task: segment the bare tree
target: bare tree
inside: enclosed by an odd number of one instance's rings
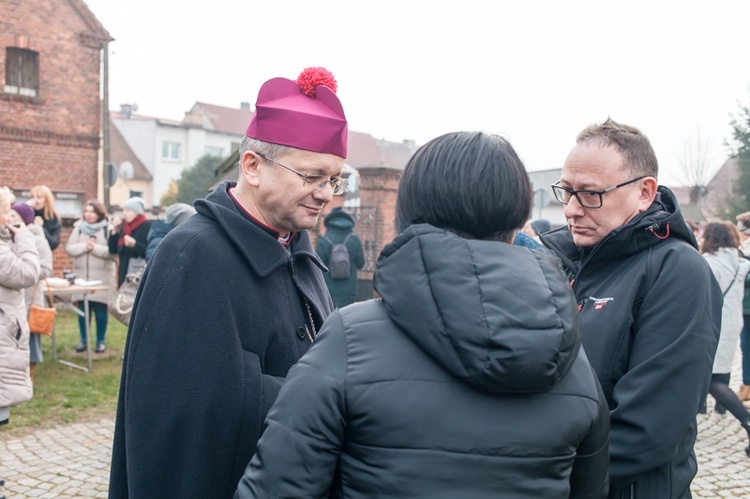
[[[678,160],[687,181],[688,186],[696,188],[705,188],[710,179],[709,177],[715,157],[710,141],[710,137],[706,137],[697,129],[694,137],[684,139],[684,148],[678,156]]]

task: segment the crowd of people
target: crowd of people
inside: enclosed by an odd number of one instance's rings
[[[53,275],[53,250],[59,246],[61,239],[61,218],[55,207],[52,191],[45,185],[38,185],[29,190],[28,200],[17,203],[15,195],[5,186],[0,191],[0,257],[2,268],[0,279],[5,287],[22,292],[23,314],[15,310],[18,293],[10,294],[7,302],[0,296],[0,315],[6,323],[6,332],[14,337],[13,348],[9,350],[0,347],[0,425],[9,421],[9,408],[29,399],[33,390],[18,390],[13,386],[28,373],[29,387],[33,386],[35,367],[43,361],[41,334],[29,331],[27,319],[31,305],[43,307],[54,305],[45,299],[47,287],[45,279]],[[90,199],[84,203],[81,218],[75,221],[64,247],[65,253],[73,259],[70,274],[85,281],[100,283],[105,288],[89,295],[90,317],[96,321],[96,342],[95,353],[104,353],[106,349],[106,333],[109,320],[108,308],[118,287],[119,268],[127,269],[132,260],[141,259],[145,262],[147,245],[154,249],[169,230],[196,212],[190,205],[179,203],[169,206],[166,211],[166,220],[145,220],[143,199],[136,197],[128,200],[122,206],[122,216],[110,216],[101,201]],[[83,314],[79,314],[80,343],[74,348],[77,353],[87,350],[86,326]],[[82,311],[84,307],[83,294],[73,294],[70,299]],[[152,222],[159,223],[165,232],[157,234],[148,231]],[[27,282],[32,260],[36,268],[35,280]],[[25,242],[30,237],[35,250],[31,255]],[[15,381],[8,381],[9,376]]]
[[[348,148],[348,124],[333,75],[323,68],[307,68],[296,81],[274,77],[263,84],[239,151],[238,181],[223,183],[196,204],[170,206],[165,220],[149,221],[144,200],[135,196],[122,204],[122,216],[110,217],[99,201],[88,201],[65,246],[77,275],[121,285],[128,273],[143,272],[125,347],[110,471],[110,497],[485,497],[688,498],[697,467],[694,451],[697,420],[709,394],[750,433],[750,231],[750,213],[701,225],[685,220],[672,190],[658,184],[658,161],[648,138],[637,128],[609,120],[585,127],[575,139],[552,190],[567,223],[554,228],[544,219],[529,220],[533,191],[522,161],[506,138],[482,132],[450,132],[418,148],[401,174],[395,210],[396,237],[380,251],[372,280],[377,299],[358,301],[358,272],[366,261],[354,216],[337,207],[324,218],[325,232],[314,247],[309,233],[334,196],[347,192],[342,172]],[[0,421],[7,420],[8,408],[31,397],[28,358],[5,371],[10,354],[30,348],[24,306],[39,297],[22,295],[50,273],[49,253],[59,242],[59,221],[49,189],[39,188],[24,205],[15,205],[7,188],[0,195],[0,309],[6,334],[0,345]],[[96,352],[105,352],[108,295],[91,299],[97,326]],[[737,394],[729,388],[731,365],[739,342],[742,350],[742,387]],[[88,348],[83,334],[77,350]]]

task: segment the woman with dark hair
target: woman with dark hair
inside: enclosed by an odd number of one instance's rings
[[[719,340],[715,355],[709,392],[720,405],[735,416],[750,436],[750,414],[735,393],[728,386],[734,357],[743,323],[743,309],[744,283],[746,276],[750,270],[750,262],[741,257],[738,249],[739,243],[739,233],[732,223],[725,222],[712,222],[704,226],[701,251],[716,277],[723,294],[722,320]],[[744,451],[750,456],[750,444]]]
[[[56,209],[54,196],[50,188],[45,185],[36,185],[30,189],[30,197],[27,202],[34,210],[34,223],[41,227],[52,251],[53,251],[60,245],[60,227],[61,229],[60,217]]]
[[[101,281],[102,285],[114,288],[115,284],[115,256],[109,252],[108,241],[108,217],[104,207],[98,200],[92,199],[85,202],[82,219],[76,222],[66,245],[66,253],[73,258],[73,272],[76,276],[89,281]],[[108,291],[98,291],[89,296],[90,316],[95,316],[97,333],[95,353],[102,353],[106,351],[106,331],[108,323],[108,304],[112,294]],[[77,353],[87,350],[86,326],[84,317],[79,316],[80,343],[76,347]],[[76,301],[79,307],[83,309],[84,304],[82,295],[75,295],[71,298]]]
[[[601,389],[580,345],[581,340],[574,297],[555,257],[546,249],[531,250],[512,245],[514,235],[529,215],[532,193],[526,170],[510,144],[499,136],[476,132],[460,132],[440,136],[419,149],[408,163],[401,178],[396,207],[396,225],[400,234],[382,250],[373,279],[380,299],[348,305],[329,316],[310,350],[290,372],[270,412],[256,453],[239,484],[238,497],[524,497],[532,498],[606,497],[608,488],[608,409]]]

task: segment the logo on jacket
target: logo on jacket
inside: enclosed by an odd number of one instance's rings
[[[591,296],[590,295],[589,300],[593,301],[594,309],[599,310],[603,308],[608,302],[613,301],[613,297],[599,298]]]

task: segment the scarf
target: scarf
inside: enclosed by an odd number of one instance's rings
[[[124,246],[124,237],[131,234],[146,221],[145,215],[139,214],[130,222],[124,222],[122,232],[118,240],[118,246]]]
[[[83,234],[91,237],[95,236],[98,231],[104,229],[109,223],[107,219],[103,219],[98,222],[91,224],[83,220],[78,230]]]

